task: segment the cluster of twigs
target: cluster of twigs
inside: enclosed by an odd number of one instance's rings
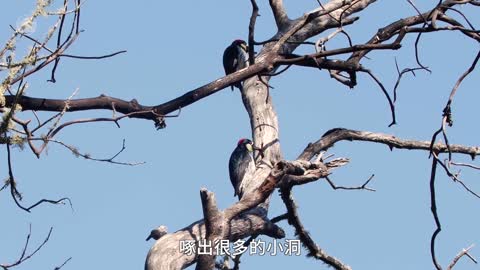
[[[21,104],[29,85],[27,81],[30,76],[47,67],[51,67],[49,82],[56,83],[55,74],[60,65],[61,59],[65,57],[79,59],[101,59],[114,56],[126,51],[121,51],[101,56],[80,56],[66,53],[82,32],[80,28],[80,13],[83,2],[79,0],[63,0],[57,11],[52,11],[54,7],[54,1],[49,0],[45,1],[38,1],[34,11],[28,16],[16,27],[9,25],[13,33],[0,49],[0,74],[4,74],[0,83],[0,112],[3,116],[0,122],[0,144],[5,146],[8,175],[0,190],[8,190],[19,209],[29,212],[36,207],[45,203],[54,204],[63,204],[67,203],[72,206],[70,199],[66,197],[54,200],[50,199],[42,199],[26,207],[22,202],[23,198],[14,175],[12,146],[23,149],[26,143],[34,155],[39,158],[50,142],[63,146],[75,155],[91,160],[126,165],[136,165],[141,163],[118,162],[114,159],[126,148],[124,140],[121,150],[110,158],[101,159],[92,157],[88,154],[79,152],[77,148],[55,138],[56,134],[64,128],[70,125],[89,122],[108,121],[115,122],[118,126],[118,121],[130,115],[108,118],[83,119],[62,123],[62,118],[69,109],[69,102],[76,92],[64,102],[58,112],[43,121],[36,110],[32,110],[32,119],[24,119],[27,115],[19,113],[25,109]],[[26,254],[31,234],[31,230],[27,237],[27,241],[19,259],[13,263],[0,265],[1,269],[9,269],[19,265],[29,259],[41,249],[48,242],[52,229],[41,245],[30,254]],[[34,28],[37,21],[55,16],[55,21],[47,31],[45,37],[39,37]],[[31,45],[29,51],[23,56],[17,54],[16,47],[25,42]],[[69,259],[54,269],[60,269],[71,259]],[[46,99],[42,103],[49,103]],[[46,131],[46,134],[39,134]]]
[[[51,227],[47,235],[40,245],[39,245],[31,252],[27,253],[27,250],[29,246],[31,235],[32,237],[32,229],[30,224],[29,229],[29,231],[27,235],[25,244],[22,250],[18,259],[11,263],[5,264],[0,264],[0,268],[4,270],[11,269],[19,265],[32,258],[35,254],[41,250],[50,239],[50,237],[53,231],[53,227]],[[69,258],[65,260],[62,264],[54,268],[55,270],[59,270],[67,263],[72,259],[70,256]]]
[[[39,158],[50,142],[63,146],[75,155],[86,159],[125,165],[136,165],[141,163],[120,162],[114,160],[125,148],[125,141],[120,151],[111,158],[93,158],[88,154],[80,152],[77,148],[54,138],[58,133],[66,127],[76,124],[105,121],[112,121],[118,126],[118,121],[140,112],[134,112],[120,116],[115,116],[115,110],[112,118],[103,118],[80,119],[62,123],[62,118],[70,107],[69,101],[75,96],[77,89],[59,108],[58,112],[44,120],[37,114],[37,110],[32,110],[34,120],[30,119],[24,120],[18,113],[24,109],[22,102],[25,98],[25,93],[28,87],[27,78],[48,66],[52,66],[49,82],[56,83],[55,73],[60,64],[61,58],[66,57],[80,59],[101,59],[114,56],[126,51],[121,51],[101,56],[79,56],[66,53],[67,49],[75,42],[82,31],[80,27],[80,11],[83,3],[79,0],[64,0],[59,10],[54,12],[48,10],[52,8],[53,1],[39,1],[35,9],[29,17],[25,18],[22,24],[17,27],[10,26],[13,33],[0,52],[0,59],[5,59],[0,65],[0,71],[6,74],[0,86],[0,112],[4,115],[0,125],[0,144],[6,145],[9,176],[2,188],[10,187],[11,194],[17,206],[28,212],[33,208],[45,202],[57,204],[69,200],[65,198],[57,200],[42,199],[28,208],[21,205],[22,196],[17,187],[12,167],[12,157],[11,146],[17,146],[23,148],[26,143],[34,155]],[[57,17],[55,23],[48,29],[46,37],[41,38],[35,37],[32,28],[36,21],[46,17]],[[15,60],[16,46],[22,41],[31,42],[31,50],[19,60]],[[48,100],[43,100],[42,104],[48,104]],[[39,134],[45,130],[47,134]]]

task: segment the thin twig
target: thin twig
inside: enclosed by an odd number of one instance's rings
[[[31,212],[31,208],[32,209],[43,203],[58,204],[66,204],[63,202],[67,201],[70,205],[73,210],[73,207],[70,199],[67,197],[62,198],[58,200],[42,199],[32,205],[28,207],[25,207],[20,204],[19,200],[23,199],[22,198],[16,187],[16,182],[13,173],[13,171],[11,159],[11,155],[10,144],[8,143],[6,144],[7,152],[7,158],[9,174],[9,183],[10,187],[11,195],[16,205],[21,209],[27,212]]]
[[[339,189],[344,190],[365,190],[375,192],[376,190],[367,186],[369,182],[373,179],[374,175],[373,173],[361,186],[351,187],[340,186],[336,186],[334,183],[328,176],[326,177],[325,178],[331,187],[335,190]]]
[[[337,270],[351,270],[351,268],[336,258],[327,254],[327,253],[316,244],[301,222],[296,209],[297,207],[295,202],[291,193],[291,187],[281,188],[280,193],[281,197],[287,209],[288,213],[288,221],[295,229],[295,233],[299,239],[309,252],[308,256],[311,256],[323,262]]]
[[[364,70],[377,84],[381,89],[383,93],[387,99],[388,103],[389,104],[392,118],[392,122],[388,125],[390,127],[396,124],[395,106],[391,98],[386,89],[378,78],[369,70]]]
[[[441,229],[441,225],[437,210],[436,201],[435,181],[437,164],[437,159],[433,159],[432,162],[432,166],[430,178],[430,196],[431,210],[436,226],[436,228],[431,237],[430,246],[430,251],[433,263],[437,270],[441,270],[442,269],[440,265],[437,261],[435,250],[435,241],[438,234],[440,233]]]
[[[8,264],[0,264],[0,267],[4,269],[5,270],[18,266],[32,257],[49,241],[51,234],[53,230],[53,227],[51,227],[46,237],[43,241],[34,251],[27,255],[26,256],[26,251],[28,247],[30,238],[31,236],[31,224],[29,227],[29,232],[27,236],[26,242],[19,258],[14,263]]]
[[[460,259],[464,256],[466,256],[476,264],[478,264],[477,260],[470,255],[469,252],[474,246],[473,243],[472,245],[466,248],[467,249],[461,249],[463,250],[459,252],[452,261],[447,268],[447,270],[452,270],[453,268]]]

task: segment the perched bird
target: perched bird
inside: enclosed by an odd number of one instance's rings
[[[223,55],[223,64],[225,71],[226,75],[228,75],[235,72],[248,66],[248,48],[247,43],[243,40],[237,39],[231,43],[231,45],[226,48]],[[242,90],[242,82],[238,82],[232,85],[231,86],[233,92],[234,86],[241,90]]]
[[[248,139],[243,138],[238,141],[237,146],[232,153],[230,157],[229,164],[229,171],[230,179],[235,191],[234,196],[238,196],[240,200],[243,195],[243,189],[242,182],[245,177],[251,175],[255,170],[255,164],[252,155],[251,155],[254,149],[252,141]]]
[[[150,240],[151,239],[157,240],[161,238],[162,237],[167,234],[167,227],[162,225],[152,230],[149,235],[146,239],[146,241]]]

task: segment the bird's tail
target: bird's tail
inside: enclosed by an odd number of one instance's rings
[[[236,84],[235,83],[235,87],[237,87],[240,91],[241,93],[243,90],[243,84],[244,83],[240,82]]]

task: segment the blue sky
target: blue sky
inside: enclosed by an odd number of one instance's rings
[[[98,158],[108,157],[119,151],[125,138],[127,148],[118,159],[122,161],[145,161],[145,165],[130,167],[78,159],[62,147],[51,145],[38,161],[28,149],[13,151],[14,170],[25,204],[29,205],[42,198],[70,197],[74,210],[67,206],[42,205],[29,214],[16,208],[8,192],[0,192],[0,212],[2,216],[0,235],[0,263],[7,263],[17,258],[22,248],[30,224],[32,224],[32,248],[41,242],[50,227],[54,227],[50,241],[38,254],[16,269],[53,269],[69,257],[74,257],[63,269],[142,269],[147,252],[153,243],[144,241],[150,230],[164,224],[173,232],[202,217],[199,189],[204,186],[215,193],[220,207],[225,209],[235,201],[228,176],[227,164],[229,156],[239,138],[250,136],[249,121],[238,92],[226,89],[182,110],[180,117],[167,120],[167,129],[157,131],[150,121],[124,119],[120,129],[110,123],[96,123],[69,127],[57,137]],[[48,83],[50,68],[28,79],[28,96],[66,98],[77,88],[79,99],[104,94],[128,100],[135,97],[141,104],[152,105],[167,101],[224,75],[221,60],[223,49],[235,39],[247,37],[250,12],[250,1],[138,1],[134,4],[105,1],[86,1],[82,9],[81,28],[85,30],[68,53],[82,55],[99,55],[126,49],[126,54],[100,61],[62,59],[56,75],[57,83]],[[378,192],[333,191],[323,180],[293,189],[304,225],[323,249],[357,269],[433,269],[429,252],[430,236],[434,229],[429,202],[429,178],[431,162],[424,151],[389,150],[387,146],[356,142],[341,142],[329,151],[337,156],[351,158],[351,164],[334,172],[332,178],[338,185],[358,185],[375,173],[371,186]],[[429,140],[441,122],[442,109],[455,82],[471,63],[479,46],[457,32],[426,34],[420,44],[422,62],[433,70],[431,74],[419,71],[416,77],[406,75],[400,85],[397,106],[397,125],[388,129],[390,114],[385,98],[373,81],[365,75],[359,75],[359,84],[353,91],[330,79],[326,71],[295,67],[270,82],[276,88],[270,91],[280,120],[280,139],[285,159],[294,159],[309,142],[316,140],[329,129],[338,127],[388,133],[407,139]],[[437,252],[440,263],[445,266],[463,248],[480,241],[479,201],[439,171],[437,181],[439,214],[444,228],[437,240]],[[451,143],[479,145],[477,119],[479,75],[477,69],[464,81],[453,103],[454,126],[448,130]],[[365,42],[381,27],[396,19],[417,13],[406,1],[379,1],[362,13],[360,22],[347,28],[355,44]],[[414,37],[406,37],[402,50],[374,52],[362,63],[377,75],[391,92],[396,79],[395,56],[401,68],[416,66],[413,45]],[[322,263],[306,257],[266,256],[244,256],[242,269],[254,269],[267,266],[279,268],[328,269]],[[11,34],[8,24],[15,24],[33,10],[35,0],[2,3],[4,12],[0,18],[0,38],[5,41]],[[276,30],[266,1],[259,1],[261,17],[257,19],[256,37],[258,41],[270,38]],[[314,0],[286,1],[286,8],[292,18],[318,6]],[[464,169],[461,177],[475,190],[480,191],[477,172]],[[273,217],[286,211],[278,195],[274,193],[269,216]],[[65,119],[112,115],[108,110],[68,114]],[[327,49],[347,45],[342,36],[327,44]],[[0,158],[1,178],[8,176],[4,153]],[[462,259],[455,269],[475,269],[470,261]],[[50,19],[38,22],[36,35],[41,36]],[[281,222],[289,240],[293,238],[293,232],[287,223]],[[422,11],[438,1],[427,1],[417,4]],[[470,158],[456,155],[455,160],[468,162]],[[17,55],[26,50],[25,44],[18,47]],[[470,14],[474,24],[479,25],[478,17]],[[476,246],[471,253],[480,257]],[[24,113],[24,119],[32,117],[32,113]],[[300,48],[298,52],[309,52],[307,48]]]

